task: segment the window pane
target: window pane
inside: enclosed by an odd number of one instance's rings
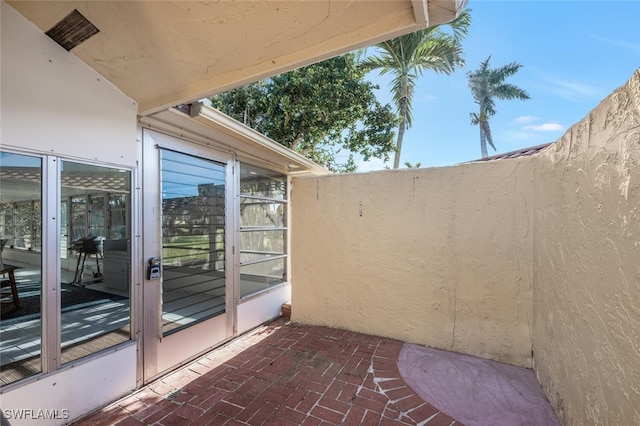
[[[2,283],[0,329],[0,386],[12,383],[41,372],[41,296],[42,292],[41,275],[41,254],[34,251],[41,249],[41,224],[42,172],[41,159],[22,155],[0,152],[0,223],[0,279]],[[14,288],[17,296],[17,301],[13,293]],[[32,251],[22,250],[31,247]]]
[[[281,258],[248,265],[240,267],[241,283],[241,298],[253,293],[270,288],[275,285],[286,281],[287,279],[285,270],[286,258]]]
[[[241,197],[241,214],[240,219],[241,223],[241,227],[285,227],[285,217],[286,205],[282,202],[276,202],[268,200]]]
[[[241,295],[243,297],[286,281],[286,227],[287,223],[286,176],[280,173],[241,163],[240,185],[241,189],[240,204],[240,253]]]
[[[130,282],[131,248],[129,238],[130,218],[127,214],[121,217],[121,225],[124,229],[123,238],[105,238],[106,224],[105,200],[114,193],[128,200],[130,196],[131,178],[129,171],[63,161],[61,176],[61,192],[63,199],[69,199],[71,207],[71,230],[68,259],[62,263],[61,306],[61,339],[62,363],[67,363],[126,341],[130,339]],[[61,207],[60,217],[64,217],[65,203]]]
[[[240,194],[266,198],[279,199],[286,200],[286,176],[281,173],[272,171],[258,167],[245,164],[241,164],[240,171]]]
[[[225,312],[226,307],[225,234],[225,166],[215,162],[163,149],[161,165],[162,219],[162,290],[162,329],[165,335]]]
[[[241,232],[241,264],[258,259],[275,255],[280,255],[285,253],[284,248],[285,230],[260,230],[258,231],[245,231]]]

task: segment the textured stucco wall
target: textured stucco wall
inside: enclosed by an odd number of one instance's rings
[[[529,367],[531,359],[532,293],[532,201],[531,157],[518,160],[471,164],[445,168],[387,171],[359,174],[293,179],[292,199],[292,319],[297,322],[348,329],[475,355]]]
[[[576,124],[553,146],[534,158],[535,193],[534,236],[534,324],[533,342],[535,367],[541,383],[561,419],[568,425],[640,425],[640,69],[630,81],[607,98],[582,121]]]
[[[360,331],[528,366],[532,344],[536,374],[564,425],[640,425],[640,69],[626,85],[613,93],[555,144],[535,157],[438,169],[388,171],[376,173],[294,179],[292,242],[292,320]]]

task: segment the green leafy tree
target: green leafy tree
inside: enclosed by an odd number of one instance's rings
[[[403,139],[405,131],[412,126],[412,101],[418,79],[426,69],[449,75],[454,72],[456,68],[464,66],[463,50],[461,43],[468,30],[471,20],[469,10],[464,10],[457,18],[449,23],[431,27],[387,41],[376,44],[377,54],[362,61],[361,66],[367,70],[378,70],[383,75],[388,73],[392,75],[391,90],[398,112],[399,120],[394,163],[394,169],[399,167]],[[449,27],[450,32],[444,31],[445,27]]]
[[[214,107],[260,132],[285,146],[334,171],[347,172],[357,170],[352,153],[359,153],[366,160],[373,157],[387,161],[394,150],[394,130],[397,123],[397,118],[390,105],[383,105],[376,99],[374,91],[377,86],[365,80],[366,71],[358,67],[357,53],[350,53],[315,64],[301,68],[212,97],[211,101]],[[345,153],[349,153],[347,160],[342,162],[337,160]]]
[[[471,113],[471,125],[479,125],[480,135],[480,141],[482,158],[487,158],[487,143],[495,150],[489,123],[490,118],[496,113],[494,99],[510,100],[513,99],[525,100],[530,98],[527,92],[516,85],[505,83],[506,79],[514,75],[523,66],[515,62],[503,66],[495,69],[488,68],[491,55],[487,59],[482,62],[477,70],[468,72],[467,77],[468,85],[472,93],[475,102],[480,110],[476,113]]]

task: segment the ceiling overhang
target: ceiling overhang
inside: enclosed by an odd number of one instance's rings
[[[46,33],[76,10],[98,29],[97,33],[71,48],[71,52],[105,77],[139,105],[139,115],[147,115],[175,105],[186,103],[371,44],[454,19],[467,0],[345,0],[179,1],[30,1],[8,0],[9,4]]]

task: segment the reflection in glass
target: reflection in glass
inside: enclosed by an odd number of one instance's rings
[[[71,196],[71,221],[70,225],[71,231],[71,239],[72,241],[80,239],[87,235],[87,231],[86,204],[86,196]]]
[[[42,197],[42,160],[36,157],[0,152],[0,281],[2,285],[1,291],[0,342],[0,385],[5,385],[41,372],[41,305],[42,283],[41,277],[42,217],[41,213]]]
[[[240,172],[240,281],[241,298],[250,295],[286,281],[286,259],[287,255],[286,244],[287,231],[286,224],[287,199],[286,176],[280,173],[241,163]]]
[[[61,173],[61,193],[63,200],[68,200],[71,215],[66,214],[66,201],[61,203],[60,218],[67,218],[68,223],[61,225],[61,231],[67,227],[72,231],[66,236],[68,251],[66,259],[61,259],[61,363],[67,363],[126,341],[130,339],[130,272],[131,256],[129,215],[116,211],[119,220],[117,238],[112,238],[109,231],[112,205],[105,200],[115,199],[130,200],[131,172],[118,169],[63,161]]]
[[[108,211],[109,213],[109,229],[108,238],[117,239],[122,239],[127,237],[127,223],[128,211],[127,194],[110,194],[109,199]]]
[[[241,171],[240,191],[241,195],[282,200],[286,200],[286,176],[281,173],[246,164],[241,164]]]
[[[89,204],[89,222],[88,227],[89,231],[89,235],[95,235],[106,236],[105,229],[105,207],[104,196],[91,196]]]
[[[285,258],[276,258],[278,259],[268,260],[257,263],[249,263],[240,267],[241,281],[241,298],[269,288],[280,283],[287,281]]]
[[[263,230],[247,231],[241,233],[241,256],[240,260],[241,264],[263,260],[267,260],[272,257],[285,254],[284,237],[285,239],[285,231],[281,229],[274,230],[268,229],[261,229]]]
[[[225,238],[225,166],[215,162],[167,150],[161,150],[162,231],[162,329],[164,334],[170,333],[225,312],[226,305]]]

